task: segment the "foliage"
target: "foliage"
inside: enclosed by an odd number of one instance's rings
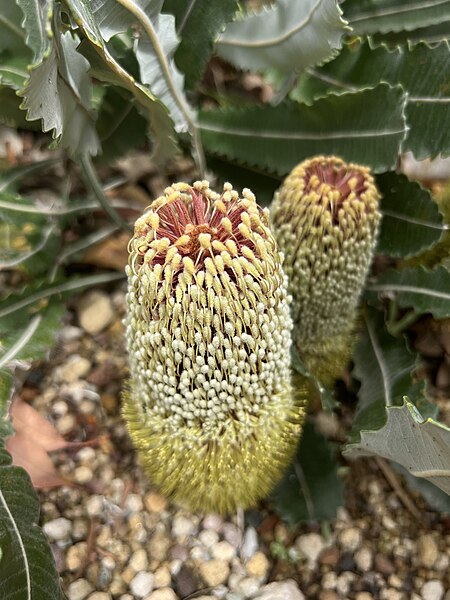
[[[383,219],[377,251],[392,268],[376,270],[369,280],[363,301],[360,337],[354,352],[354,378],[361,382],[347,454],[375,453],[398,461],[418,476],[449,467],[438,462],[437,437],[446,442],[448,434],[422,384],[414,378],[418,358],[402,335],[406,326],[429,312],[438,320],[450,316],[448,241],[448,208],[437,207],[430,191],[396,171],[402,154],[409,150],[417,160],[450,155],[450,92],[447,75],[450,59],[450,1],[432,0],[422,4],[412,0],[280,0],[259,14],[239,12],[236,0],[199,0],[183,3],[170,0],[21,0],[6,3],[0,24],[0,121],[9,125],[49,133],[53,148],[59,145],[80,169],[89,190],[89,197],[77,200],[60,191],[58,202],[41,203],[22,190],[30,174],[50,172],[62,157],[40,164],[26,164],[0,173],[0,267],[20,282],[5,290],[0,308],[0,441],[13,431],[7,414],[18,373],[47,352],[58,328],[67,297],[84,288],[121,279],[121,272],[82,274],[75,265],[79,252],[128,224],[123,219],[124,204],[109,202],[92,166],[92,155],[107,162],[145,144],[161,169],[182,150],[194,157],[200,179],[206,170],[239,186],[252,188],[266,204],[288,171],[303,159],[316,154],[335,154],[373,168],[381,191]],[[9,465],[6,450],[2,450],[1,476],[16,485],[29,514],[13,514],[0,501],[0,572],[8,551],[19,561],[26,556],[8,534],[27,529],[25,553],[34,548],[36,502],[23,471]],[[271,104],[249,99],[238,104],[226,84],[214,88],[208,76],[208,58],[215,53],[239,69],[256,71],[263,85],[275,87]],[[314,518],[331,518],[322,498],[328,497],[333,510],[342,497],[335,467],[325,455],[325,442],[308,426],[302,444],[325,456],[322,464],[299,460],[304,473],[311,473],[310,494],[326,494],[314,503]],[[297,475],[289,474],[277,493],[276,503],[281,515],[291,522],[312,518]],[[94,213],[102,215],[94,228],[70,243],[64,233]],[[417,450],[415,457],[407,456],[404,447],[390,443],[392,434]],[[325,390],[324,407],[331,412],[339,403]],[[7,579],[0,578],[4,598],[11,597]],[[34,568],[25,579],[29,585],[38,585]],[[4,527],[14,516],[18,527]],[[17,578],[24,572],[22,563],[14,573]],[[311,380],[314,388],[323,391],[319,381]],[[58,597],[59,591],[49,591],[45,597]],[[445,488],[432,474],[429,479]]]

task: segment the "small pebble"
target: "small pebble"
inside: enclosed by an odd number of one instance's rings
[[[371,550],[366,547],[362,547],[355,553],[354,558],[357,568],[364,573],[369,571],[372,567],[373,559],[373,555]]]
[[[136,574],[141,571],[145,571],[148,567],[148,560],[146,551],[142,547],[133,553],[129,561],[129,566],[133,569]]]
[[[225,561],[220,559],[212,559],[212,560],[205,562],[200,565],[199,570],[201,576],[207,586],[215,587],[226,582],[230,572],[229,564]]]
[[[124,509],[129,512],[134,513],[139,512],[143,510],[144,506],[141,496],[137,494],[129,494],[124,504]]]
[[[100,495],[90,495],[86,501],[86,511],[90,517],[94,517],[102,514],[104,507],[104,497]]]
[[[322,537],[318,534],[314,533],[310,533],[301,536],[296,539],[295,544],[296,549],[304,556],[306,557],[310,566],[315,566],[318,560],[318,558],[325,546],[325,543]]]
[[[88,600],[111,600],[111,598],[112,598],[110,594],[106,592],[95,592],[90,595],[89,594]]]
[[[166,559],[168,551],[171,545],[171,541],[163,531],[156,531],[154,535],[151,538],[148,544],[149,558],[162,562]]]
[[[145,600],[178,600],[178,596],[177,596],[172,588],[166,587],[154,591],[150,595],[145,598]]]
[[[240,580],[236,588],[236,592],[241,595],[245,599],[254,597],[258,593],[261,584],[259,579],[255,579],[251,577],[247,577]]]
[[[76,420],[73,414],[66,414],[60,418],[56,420],[56,428],[61,435],[65,435],[69,433],[75,428],[76,424]]]
[[[267,585],[262,588],[260,593],[255,598],[255,600],[305,600],[305,597],[299,588],[297,583],[292,580],[288,580],[281,582],[274,582]]]
[[[219,536],[217,532],[211,529],[205,529],[200,532],[198,537],[199,541],[207,548],[209,548],[213,546],[219,542]]]
[[[74,478],[76,482],[80,484],[84,484],[87,483],[93,479],[93,473],[91,469],[88,467],[83,465],[78,467],[77,467],[74,472]]]
[[[248,560],[258,549],[258,536],[255,528],[251,527],[248,527],[245,532],[240,553],[244,560]]]
[[[87,546],[86,542],[80,542],[68,548],[66,556],[66,566],[68,570],[73,572],[78,570],[82,566],[86,559]]]
[[[162,566],[154,571],[154,588],[160,588],[169,587],[171,583],[171,574],[169,568],[166,566]]]
[[[176,515],[173,520],[172,527],[172,534],[177,538],[185,538],[194,533],[196,529],[196,526],[191,519],[181,515]]]
[[[222,528],[223,523],[223,519],[218,515],[214,513],[209,513],[211,514],[206,515],[204,519],[202,524],[204,529],[211,529],[217,532],[219,532]]]
[[[111,323],[114,317],[114,310],[110,298],[105,292],[97,290],[91,290],[82,296],[78,301],[76,306],[80,325],[88,334],[95,335],[101,331]]]
[[[67,591],[67,595],[69,600],[84,600],[93,590],[92,585],[85,579],[79,579],[74,581],[68,586]]]
[[[223,523],[222,529],[224,538],[228,542],[236,548],[240,547],[242,540],[242,532],[237,526],[232,523]]]
[[[417,555],[419,563],[423,566],[427,568],[432,568],[437,560],[439,556],[439,548],[435,540],[434,536],[430,534],[422,535],[418,540],[417,545]]]
[[[96,451],[91,447],[87,446],[87,447],[82,448],[78,451],[77,456],[78,461],[83,464],[91,464],[94,459],[95,461],[96,455]]]
[[[141,571],[133,578],[130,584],[130,589],[132,593],[139,598],[143,598],[147,595],[153,590],[154,578],[152,574],[148,572]]]
[[[343,549],[349,552],[354,552],[361,545],[362,539],[362,535],[360,530],[355,527],[351,527],[343,530],[339,535],[338,539]]]
[[[268,572],[270,565],[269,561],[263,552],[258,551],[250,558],[246,564],[246,569],[249,576],[260,579],[264,579]]]
[[[63,517],[61,517],[56,519],[49,521],[43,525],[43,529],[44,533],[48,536],[51,541],[60,541],[67,540],[71,534],[72,525],[71,521]]]
[[[423,585],[421,589],[421,595],[424,600],[441,600],[443,597],[445,591],[442,582],[438,580],[430,580]]]
[[[214,544],[211,548],[211,553],[214,559],[215,558],[224,560],[229,561],[236,556],[236,548],[225,540]]]
[[[145,508],[150,512],[160,513],[164,511],[167,507],[167,499],[162,495],[157,492],[150,492],[145,496],[144,501]]]

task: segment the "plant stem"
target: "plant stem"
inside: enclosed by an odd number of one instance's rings
[[[86,182],[94,194],[101,206],[113,221],[117,225],[122,229],[133,232],[133,228],[128,224],[110,204],[104,192],[93,166],[91,158],[86,152],[80,155],[79,163]]]
[[[204,178],[206,166],[204,153],[200,138],[198,127],[191,114],[190,108],[175,84],[173,80],[168,62],[160,43],[152,22],[145,12],[132,0],[117,0],[124,8],[133,14],[140,23],[148,36],[153,47],[162,70],[165,80],[189,127],[192,135],[195,152],[195,158],[201,179]]]
[[[400,335],[403,331],[417,320],[419,316],[415,311],[410,311],[397,321],[392,323],[390,321],[387,325],[387,328],[390,334],[394,337]]]

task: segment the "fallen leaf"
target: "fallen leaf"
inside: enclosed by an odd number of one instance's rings
[[[12,457],[14,465],[22,467],[27,471],[35,488],[47,488],[65,485],[74,485],[71,481],[60,476],[47,452],[70,448],[75,450],[88,445],[96,445],[103,442],[103,438],[82,442],[68,442],[59,434],[52,424],[37,411],[17,395],[13,400],[10,410],[10,414],[15,433],[6,439],[6,448]]]
[[[52,461],[44,448],[31,439],[27,438],[25,435],[17,433],[6,440],[6,448],[13,458],[13,464],[24,468],[30,477],[33,487],[38,488],[47,488],[56,487],[64,485],[73,485],[70,481],[63,478],[58,474]]]
[[[25,402],[17,395],[11,404],[10,415],[14,429],[16,433],[15,437],[21,435],[29,440],[37,446],[41,447],[48,452],[64,448],[70,445],[57,431],[52,424],[30,405]]]

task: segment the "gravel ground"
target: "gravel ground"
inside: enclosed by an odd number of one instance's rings
[[[97,445],[52,453],[59,472],[75,484],[40,491],[42,526],[49,538],[68,600],[182,600],[193,599],[260,600],[343,599],[368,600],[450,600],[450,519],[430,510],[419,497],[407,492],[416,510],[407,510],[402,501],[402,489],[391,485],[376,460],[361,460],[349,465],[347,502],[332,523],[289,529],[266,507],[226,519],[214,514],[197,514],[170,503],[151,486],[138,464],[120,416],[120,389],[127,370],[121,321],[124,309],[124,293],[122,289],[109,296],[101,291],[89,292],[75,304],[48,363],[43,363],[30,374],[22,396],[47,417],[68,440],[99,440]]]

